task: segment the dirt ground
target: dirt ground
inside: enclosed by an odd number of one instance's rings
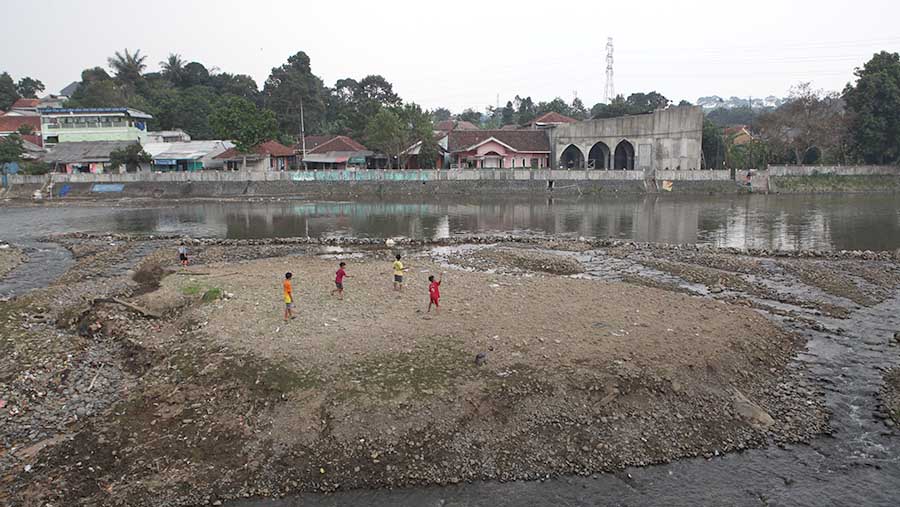
[[[8,337],[0,367],[0,392],[8,404],[0,419],[4,426],[4,454],[0,455],[0,502],[15,505],[201,505],[233,498],[352,488],[456,483],[460,481],[538,479],[550,475],[618,470],[691,456],[707,456],[780,442],[805,441],[827,428],[820,393],[806,385],[803,372],[789,365],[803,342],[746,305],[635,284],[585,279],[579,262],[542,252],[490,247],[442,269],[428,251],[410,251],[403,260],[409,268],[403,293],[392,291],[391,251],[379,247],[340,253],[348,265],[343,302],[330,295],[339,257],[327,250],[263,244],[191,245],[193,265],[184,271],[173,260],[174,245],[164,241],[120,242],[110,250],[108,239],[73,241],[76,263],[58,286],[0,306],[0,330]],[[427,314],[427,276],[445,270],[440,315]],[[281,285],[285,271],[293,272],[297,319],[284,323]],[[495,273],[472,270],[482,264]],[[128,258],[134,267],[121,274]]]

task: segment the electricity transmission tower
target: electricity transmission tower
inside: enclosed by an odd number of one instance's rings
[[[606,70],[606,83],[604,93],[604,103],[609,104],[615,96],[613,76],[614,75],[613,66],[614,59],[613,55],[614,49],[612,37],[609,37],[606,46],[607,53],[606,58],[607,67]]]

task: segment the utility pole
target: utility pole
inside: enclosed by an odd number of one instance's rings
[[[304,170],[307,170],[306,156],[307,154],[306,149],[305,134],[304,115],[302,94],[300,97],[301,127],[301,131],[302,159],[303,166]]]
[[[613,65],[614,59],[613,55],[614,49],[612,37],[609,37],[606,46],[607,53],[606,58],[607,67],[606,70],[606,84],[604,92],[604,103],[609,104],[615,97],[615,92],[613,78],[614,75],[613,70]]]

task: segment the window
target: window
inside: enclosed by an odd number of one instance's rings
[[[537,169],[539,166],[539,160],[536,158],[532,158],[531,161],[531,166],[533,169]]]

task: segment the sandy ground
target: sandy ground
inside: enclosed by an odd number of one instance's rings
[[[390,262],[348,259],[344,301],[330,295],[337,261],[314,258],[290,257],[227,265],[216,265],[191,268],[212,275],[168,277],[158,297],[170,298],[169,291],[187,293],[216,286],[235,297],[201,309],[205,332],[220,342],[268,358],[304,364],[331,373],[371,355],[430,354],[442,349],[459,352],[462,358],[473,360],[478,352],[488,353],[491,368],[502,369],[517,364],[552,370],[578,362],[605,365],[621,360],[636,368],[650,368],[672,376],[680,376],[686,368],[750,368],[752,360],[762,360],[768,347],[786,339],[766,318],[744,308],[626,284],[611,284],[561,277],[510,277],[452,270],[443,278],[441,315],[427,314],[428,274],[438,274],[441,268],[422,258],[407,259],[410,267],[403,293],[392,291]],[[282,321],[281,276],[285,271],[293,271],[297,319],[287,324]],[[756,351],[757,357],[735,357],[737,347]]]

